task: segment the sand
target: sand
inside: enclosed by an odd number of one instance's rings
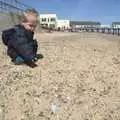
[[[39,60],[37,63],[39,66],[33,69],[26,66],[27,65],[16,66],[12,63],[6,53],[6,47],[0,41],[0,106],[0,120],[120,120],[120,37],[118,36],[98,33],[58,33],[41,33],[36,35],[39,45],[38,53],[43,54],[44,58]]]

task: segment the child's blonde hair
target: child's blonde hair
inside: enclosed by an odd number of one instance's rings
[[[23,13],[23,21],[22,19],[23,22],[26,21],[27,16],[32,15],[36,17],[37,19],[39,15],[39,13],[33,8],[32,8],[25,10]]]

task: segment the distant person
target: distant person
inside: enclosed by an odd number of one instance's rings
[[[7,45],[8,48],[7,51],[8,56],[10,56],[12,60],[16,65],[24,63],[30,66],[31,67],[35,67],[37,66],[35,62],[36,61],[41,57],[44,57],[42,56],[37,54],[37,50],[38,46],[37,41],[33,39],[35,29],[37,25],[37,20],[39,15],[37,11],[34,9],[27,9],[23,14],[23,19],[21,24],[17,25],[13,28],[3,31],[2,36],[3,41],[5,45]]]

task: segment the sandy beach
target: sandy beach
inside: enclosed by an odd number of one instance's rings
[[[6,48],[0,40],[0,106],[0,120],[120,120],[120,37],[115,35],[111,35],[99,33],[60,33],[54,32],[52,33],[37,33],[36,38],[38,41],[39,46],[38,53],[40,53],[45,57],[37,62],[38,66],[34,69],[30,68],[25,65],[17,66],[13,64],[9,58],[6,53]]]

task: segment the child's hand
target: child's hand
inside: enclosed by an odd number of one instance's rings
[[[38,58],[36,56],[33,61],[36,62],[38,61]]]

